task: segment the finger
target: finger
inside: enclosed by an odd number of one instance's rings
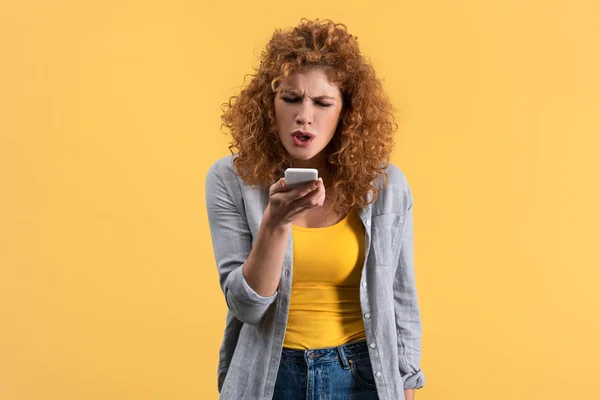
[[[312,208],[316,206],[318,202],[319,197],[324,190],[321,186],[317,186],[317,188],[312,191],[304,196],[297,198],[291,202],[291,207],[294,209],[307,210]]]
[[[317,196],[317,202],[316,206],[319,207],[323,206],[325,202],[326,198],[326,193],[324,187],[321,189],[320,187],[320,191],[318,195]]]
[[[319,186],[325,190],[325,187],[323,181],[321,177],[318,178],[319,184]]]
[[[313,182],[316,182],[317,184],[316,188],[321,189],[324,191],[325,189],[324,184],[322,180],[322,178],[318,178],[318,179]]]
[[[319,206],[323,206],[326,199],[325,193],[319,200]]]
[[[323,205],[326,199],[326,195],[325,188],[321,185],[315,193],[314,199],[315,207],[319,207]]]
[[[279,179],[275,184],[271,185],[270,190],[270,195],[277,194],[275,193],[285,192],[286,190],[285,180],[283,177]]]
[[[314,208],[318,208],[323,206],[324,204],[324,198],[321,198],[317,199],[313,207]]]
[[[325,198],[326,194],[326,190],[322,181],[320,177],[319,179],[315,181],[317,182],[317,186],[315,190],[306,195],[305,198],[309,198],[309,197],[314,199],[318,202],[323,198]]]
[[[314,181],[307,182],[296,187],[289,191],[290,195],[289,196],[289,200],[293,200],[301,198],[314,191],[319,187],[319,180],[312,180]]]

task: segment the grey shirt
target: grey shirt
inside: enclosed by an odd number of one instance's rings
[[[241,400],[272,399],[286,329],[290,300],[293,269],[293,234],[289,235],[279,286],[276,293],[268,297],[261,296],[250,287],[243,276],[242,269],[255,241],[263,215],[269,201],[269,189],[246,185],[234,171],[233,154],[217,160],[209,169],[206,178],[206,203],[212,242],[222,290],[228,309],[218,368],[218,389],[222,400]],[[387,169],[388,186],[379,192],[375,203],[357,209],[365,229],[365,261],[361,273],[360,300],[367,343],[379,398],[383,400],[405,399],[403,389],[423,387],[425,380],[420,364],[422,330],[416,287],[413,254],[413,198],[405,176],[398,167],[390,163]],[[384,180],[381,176],[374,184],[379,190]]]

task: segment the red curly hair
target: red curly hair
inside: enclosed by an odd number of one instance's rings
[[[383,187],[387,186],[387,175],[384,170],[389,166],[389,158],[394,146],[393,136],[398,127],[393,114],[394,110],[373,68],[360,53],[357,38],[349,34],[345,25],[327,19],[322,21],[302,18],[299,25],[290,30],[284,31],[277,29],[261,55],[261,62],[248,86],[242,90],[239,96],[232,96],[221,108],[223,112],[221,129],[225,126],[229,128],[232,139],[229,149],[234,156],[234,148],[239,149],[233,163],[238,174],[246,184],[268,187],[281,177],[285,168],[293,166],[291,160],[278,135],[275,119],[274,98],[281,81],[293,73],[316,67],[322,67],[331,83],[339,86],[343,103],[339,122],[333,137],[325,149],[328,169],[332,174],[332,184],[326,193],[332,201],[332,206],[348,211],[355,206],[362,206],[376,202],[378,189],[372,184],[377,177],[383,175]],[[367,202],[368,191],[373,193],[372,199]]]

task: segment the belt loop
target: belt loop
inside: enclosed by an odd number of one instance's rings
[[[344,369],[350,369],[350,365],[344,351],[343,345],[341,345],[336,347],[337,350],[340,358],[341,364],[342,364]]]

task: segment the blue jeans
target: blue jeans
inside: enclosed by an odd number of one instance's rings
[[[374,377],[365,340],[357,342],[329,348],[302,350],[283,348],[274,391],[273,400],[378,400]]]

